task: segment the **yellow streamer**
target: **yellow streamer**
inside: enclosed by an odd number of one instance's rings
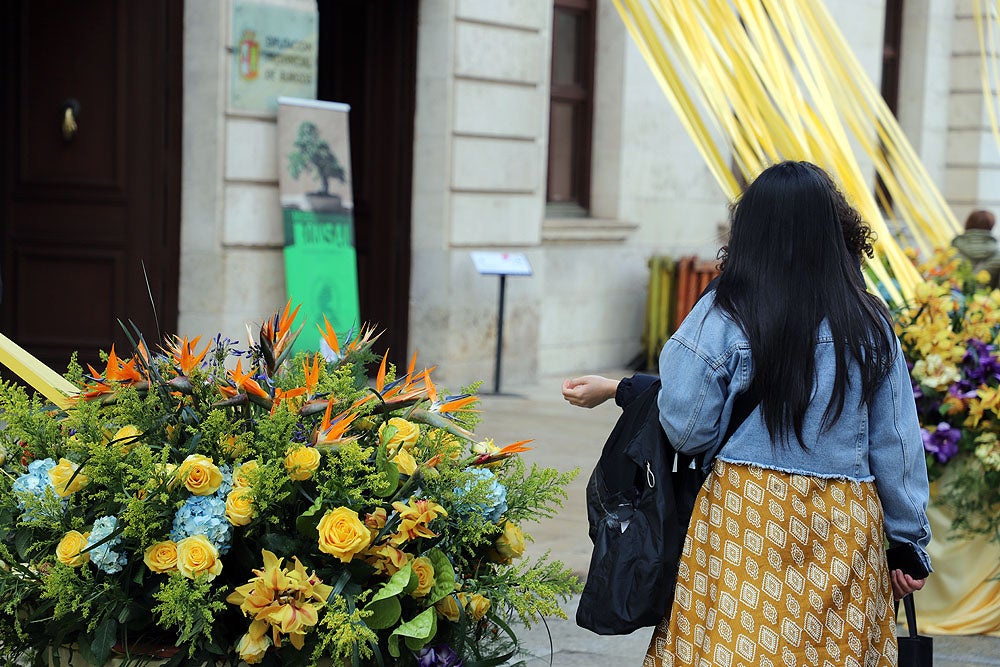
[[[980,47],[980,72],[981,84],[990,122],[991,130],[1000,148],[1000,122],[998,122],[997,97],[994,91],[1000,90],[1000,24],[1000,0],[990,4],[988,9],[983,4],[983,0],[973,0],[973,11]]]
[[[876,259],[868,262],[870,288],[878,285],[897,304],[910,295],[920,278],[902,247],[913,246],[925,253],[948,244],[960,228],[957,222],[876,89],[856,59],[821,0],[613,0],[622,19],[723,192],[731,199],[739,195],[738,181],[728,165],[734,161],[741,178],[749,182],[768,165],[786,159],[810,160],[828,169],[877,234]],[[886,191],[875,193],[861,158],[872,164]]]
[[[5,336],[0,333],[0,363],[2,363],[55,405],[63,409],[67,408],[71,403],[70,397],[78,393],[78,388]]]

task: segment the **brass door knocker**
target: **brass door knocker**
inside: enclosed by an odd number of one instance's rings
[[[80,112],[80,104],[76,99],[71,98],[64,102],[61,108],[62,114],[62,134],[64,141],[71,141],[75,136],[78,130],[78,119]]]

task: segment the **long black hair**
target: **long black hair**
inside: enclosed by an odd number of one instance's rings
[[[823,416],[824,428],[829,428],[842,414],[849,377],[849,357],[861,367],[862,401],[869,404],[891,365],[895,347],[890,337],[891,319],[885,303],[867,292],[859,266],[862,252],[871,256],[871,231],[822,169],[808,162],[781,162],[761,172],[732,209],[730,241],[720,254],[723,269],[716,291],[716,303],[738,323],[749,339],[754,369],[752,388],[760,398],[762,415],[773,440],[785,445],[791,430],[802,448],[809,448],[803,439],[803,422],[816,383],[815,350],[819,325],[826,319],[834,339],[836,369],[832,394]]]

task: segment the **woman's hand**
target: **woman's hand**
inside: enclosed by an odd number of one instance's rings
[[[899,600],[913,592],[922,589],[926,583],[926,579],[915,579],[901,570],[897,570],[890,571],[890,578],[893,591],[894,599]]]
[[[571,404],[579,407],[592,408],[603,403],[609,399],[614,398],[619,384],[619,380],[613,380],[597,375],[588,375],[565,380],[562,386],[562,396]]]

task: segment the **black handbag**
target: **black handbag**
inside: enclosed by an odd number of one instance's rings
[[[898,667],[933,667],[933,641],[932,637],[917,634],[916,616],[913,595],[911,594],[903,598],[903,602],[908,630],[908,635],[898,637]],[[899,602],[895,603],[896,614],[898,615]]]
[[[656,625],[669,611],[673,598],[679,559],[696,497],[706,476],[702,459],[676,453],[660,426],[657,399],[660,383],[658,379],[627,404],[607,441],[587,487],[587,503],[590,537],[594,545],[589,571],[576,616],[578,626],[602,635],[628,634],[639,628]],[[758,401],[740,395],[723,443],[756,407]]]

